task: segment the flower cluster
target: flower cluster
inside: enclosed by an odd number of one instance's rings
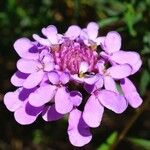
[[[142,100],[133,84],[128,77],[134,74],[140,69],[142,62],[138,53],[131,51],[125,51],[121,50],[121,39],[120,34],[114,31],[108,32],[106,36],[99,37],[98,34],[99,26],[94,22],[90,22],[86,28],[82,29],[78,26],[74,25],[70,26],[64,34],[59,34],[55,26],[51,25],[42,29],[43,37],[33,33],[33,41],[26,38],[19,38],[14,44],[14,48],[15,50],[21,58],[17,61],[17,67],[18,71],[12,76],[11,81],[12,84],[17,87],[17,90],[13,92],[8,92],[4,97],[4,102],[8,110],[14,113],[15,120],[20,124],[25,125],[33,123],[39,115],[46,121],[54,121],[60,119],[68,113],[68,134],[70,142],[75,146],[80,147],[90,142],[92,138],[90,128],[94,128],[99,126],[101,122],[105,108],[119,114],[125,111],[128,105],[134,108],[140,107]]]

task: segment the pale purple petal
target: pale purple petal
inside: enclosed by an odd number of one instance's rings
[[[52,85],[46,85],[41,87],[40,87],[33,93],[31,93],[28,99],[29,102],[32,106],[39,107],[47,103],[53,99],[51,98],[53,98],[56,91],[56,87]]]
[[[85,145],[91,141],[92,137],[92,135],[91,135],[89,127],[87,126],[83,120],[81,111],[80,111],[76,109],[75,109],[71,111],[69,116],[68,123],[69,121],[68,131],[69,139],[72,145],[79,147],[81,147]]]
[[[50,107],[46,108],[45,113],[42,114],[42,118],[46,121],[55,121],[60,119],[64,117],[64,115],[57,112],[55,108],[55,105],[51,105],[53,106],[48,106]]]
[[[113,53],[120,50],[121,46],[121,37],[119,33],[114,31],[110,31],[112,32],[109,32],[106,36],[104,44],[105,44],[105,51],[110,54],[111,53]]]
[[[69,73],[65,72],[63,72],[60,76],[60,82],[63,84],[67,84],[69,82],[70,78],[70,77]]]
[[[79,69],[79,73],[84,73],[88,71],[89,65],[87,62],[83,61],[84,62],[81,62]]]
[[[110,60],[115,62],[119,64],[129,64],[132,68],[132,74],[133,74],[138,71],[142,64],[142,62],[139,54],[135,52],[129,51],[127,52],[123,51],[119,51],[114,53],[113,54],[110,58]]]
[[[65,36],[71,38],[73,40],[77,38],[80,34],[81,30],[80,27],[76,26],[77,25],[73,25],[69,27],[65,34]]]
[[[92,75],[88,77],[85,77],[84,81],[86,81],[84,82],[91,85],[95,83],[99,80],[100,76],[99,74],[95,74],[97,75]]]
[[[50,25],[46,28],[44,28],[43,27],[42,32],[49,40],[51,44],[58,44],[57,30],[57,29],[54,25]]]
[[[71,91],[70,94],[70,98],[74,106],[79,106],[81,104],[82,100],[82,94],[78,91]]]
[[[132,69],[130,65],[126,64],[122,65],[117,65],[113,66],[108,69],[107,70],[107,74],[111,76],[112,78],[117,79],[121,79],[126,77],[130,75],[131,75]]]
[[[58,88],[58,89],[55,95],[55,103],[56,111],[61,114],[65,114],[71,111],[73,107],[73,106],[72,102],[70,98],[70,94],[67,92],[65,87],[62,87]]]
[[[90,39],[94,41],[95,41],[96,37],[97,37],[99,28],[98,24],[94,22],[90,22],[87,26],[87,31],[89,38]]]
[[[53,84],[59,84],[60,79],[58,78],[60,78],[57,72],[56,71],[52,71],[48,73],[48,77],[49,81]]]
[[[121,84],[120,84],[125,97],[129,103],[133,108],[135,108],[139,107],[142,103],[142,99],[138,93],[133,83],[127,78],[121,80]]]
[[[103,107],[95,96],[96,95],[91,95],[89,99],[87,101],[84,108],[83,114],[83,118],[86,123],[89,127],[93,127],[94,128],[99,126],[100,125],[104,110],[104,107]]]
[[[20,124],[25,125],[32,124],[36,119],[39,114],[42,111],[43,107],[34,107],[32,106],[28,103],[24,103],[24,105],[15,111],[14,116],[16,121]]]
[[[38,67],[42,67],[40,63],[38,61],[25,59],[20,59],[19,61],[18,59],[17,66],[18,70],[24,73],[28,74],[36,72],[38,69]]]
[[[4,103],[8,110],[13,112],[17,110],[18,108],[22,106],[23,102],[20,100],[19,99],[19,93],[21,89],[19,89],[14,92],[9,92],[5,94],[4,99]]]
[[[29,75],[23,84],[23,87],[29,89],[36,87],[42,80],[43,77],[45,73],[41,70],[41,71],[36,72]]]
[[[104,86],[106,90],[108,90],[118,93],[118,91],[116,85],[116,84],[113,78],[109,76],[105,76],[104,79]]]
[[[19,71],[17,71],[11,78],[11,82],[13,85],[18,87],[22,86],[25,80],[28,76],[28,74],[25,74]]]
[[[28,59],[32,59],[37,60],[38,58],[38,54],[39,56],[38,51],[37,47],[29,40],[30,39],[25,38],[21,38],[17,40],[14,44],[14,48],[20,57]],[[34,48],[34,53],[32,52],[33,50]]]
[[[49,40],[47,39],[42,38],[38,35],[37,34],[33,34],[33,39],[35,40],[42,45],[47,46],[51,46],[51,44]]]
[[[128,104],[127,103],[123,96],[111,91],[105,90],[101,90],[100,92],[99,90],[98,97],[98,98],[101,104],[107,108],[115,112],[116,113],[120,114],[121,113],[125,111],[127,107]]]

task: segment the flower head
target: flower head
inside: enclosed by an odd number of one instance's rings
[[[13,112],[17,122],[23,125],[32,124],[40,115],[46,121],[54,121],[60,119],[68,113],[68,133],[70,142],[74,145],[80,147],[90,142],[92,138],[90,128],[94,128],[99,126],[101,122],[105,108],[109,109],[115,113],[119,114],[125,111],[128,105],[134,108],[140,107],[142,100],[135,87],[128,77],[138,71],[141,66],[142,62],[138,53],[131,51],[128,52],[121,50],[121,37],[118,32],[112,31],[105,36],[101,37],[98,36],[99,25],[94,22],[90,22],[86,28],[82,29],[76,25],[70,26],[64,34],[59,34],[57,29],[55,26],[51,25],[42,29],[43,38],[36,34],[33,34],[34,41],[24,38],[18,39],[14,44],[14,48],[20,57],[17,63],[17,72],[11,77],[11,83],[18,88],[16,91],[7,93],[4,97],[4,103],[8,109]],[[82,95],[85,95],[85,89],[87,92],[86,98]],[[120,89],[119,91],[117,85]]]

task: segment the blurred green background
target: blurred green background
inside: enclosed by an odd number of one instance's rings
[[[150,150],[150,90],[150,29],[150,0],[95,0],[0,0],[0,150],[71,150],[75,149],[96,150]],[[125,50],[137,51],[141,56],[143,61],[143,65],[140,71],[132,77],[132,79],[143,98],[143,104],[139,109],[135,110],[129,107],[126,112],[120,115],[115,114],[110,111],[106,110],[100,128],[92,129],[93,135],[93,140],[87,146],[80,148],[74,148],[69,142],[67,135],[67,120],[62,120],[55,122],[44,122],[40,117],[34,124],[27,126],[20,126],[14,119],[13,114],[6,109],[3,103],[3,97],[5,93],[11,90],[16,90],[9,81],[11,76],[16,71],[16,62],[19,58],[13,48],[13,44],[15,40],[21,37],[27,37],[32,38],[32,33],[40,33],[41,28],[50,24],[54,24],[58,27],[59,31],[63,33],[71,24],[77,24],[84,28],[89,21],[96,21],[100,26],[99,36],[106,35],[107,31],[115,30],[119,32],[123,38],[122,49]]]

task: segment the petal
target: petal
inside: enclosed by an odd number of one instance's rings
[[[119,33],[114,31],[110,31],[112,32],[109,32],[106,36],[104,44],[105,44],[105,51],[110,54],[111,53],[113,53],[120,50],[121,46],[121,37]]]
[[[53,44],[58,44],[57,30],[57,29],[54,25],[50,25],[46,28],[43,28],[42,31],[43,34],[48,38],[52,45]]]
[[[49,106],[46,110],[46,111],[42,116],[42,118],[46,121],[55,121],[60,119],[65,116],[61,114],[56,111],[55,106],[56,105],[51,105],[53,106]]]
[[[39,107],[47,103],[52,100],[52,99],[54,96],[56,91],[56,87],[51,85],[44,85],[46,86],[39,87],[34,93],[30,94],[29,98],[28,99],[28,100],[31,105],[35,107]]]
[[[106,90],[108,90],[118,93],[118,91],[116,87],[116,83],[115,83],[114,79],[109,76],[105,76],[104,79],[104,86]]]
[[[25,38],[21,38],[17,40],[14,44],[14,48],[20,57],[28,59],[32,59],[37,60],[38,58],[38,54],[39,56],[38,51],[38,49],[29,39]],[[33,52],[34,50],[34,54]]]
[[[99,80],[100,76],[99,74],[95,74],[97,75],[92,75],[88,77],[85,77],[84,81],[86,81],[84,82],[91,85],[95,83]]]
[[[41,66],[41,65],[38,61],[25,59],[20,59],[19,61],[18,59],[17,66],[18,70],[24,73],[28,73],[27,74],[35,72],[39,69],[37,68]]]
[[[91,95],[86,104],[85,105],[83,113],[83,118],[86,124],[89,126],[94,128],[99,126],[101,122],[104,110],[104,107],[103,107],[95,96],[96,95]]]
[[[70,99],[70,96],[68,92],[67,92],[65,87],[62,87],[58,88],[58,89],[55,95],[55,103],[56,111],[61,114],[65,114],[71,111],[73,107],[73,105]]]
[[[40,71],[30,74],[23,84],[23,87],[29,89],[36,87],[42,80],[43,77],[45,73],[41,70],[42,71]]]
[[[53,84],[59,84],[59,80],[60,82],[59,77],[59,76],[57,72],[56,71],[52,71],[48,73],[48,77],[50,82]]]
[[[70,78],[70,77],[69,73],[65,72],[63,72],[60,76],[60,82],[63,84],[67,84],[69,82]]]
[[[19,99],[19,95],[20,89],[19,89],[14,92],[9,92],[5,94],[4,99],[4,103],[8,110],[14,112],[15,111],[20,107],[21,107],[23,102],[20,100]]]
[[[69,121],[68,131],[69,139],[72,145],[79,147],[81,147],[85,145],[91,141],[92,137],[92,135],[91,135],[89,127],[88,127],[81,116],[81,111],[80,111],[76,109],[75,109],[71,111],[69,116],[68,123]]]
[[[89,65],[87,62],[83,61],[84,62],[81,62],[79,69],[79,73],[84,73],[88,71]]]
[[[17,71],[11,78],[11,82],[13,85],[18,87],[22,86],[25,80],[28,76],[28,74],[25,74],[19,71]]]
[[[138,93],[135,86],[134,85],[128,78],[124,78],[126,79],[121,80],[121,84],[120,84],[125,97],[129,103],[133,108],[135,108],[139,107],[142,103],[142,99]]]
[[[81,30],[80,27],[76,26],[77,25],[73,25],[69,27],[65,34],[65,36],[71,38],[73,40],[77,38],[80,34]]]
[[[89,38],[90,39],[94,41],[96,38],[98,34],[99,27],[97,23],[93,22],[90,22],[87,26],[87,31]]]
[[[126,64],[122,65],[117,65],[113,66],[108,69],[107,70],[107,74],[111,76],[112,78],[117,79],[121,79],[126,77],[130,75],[131,75],[132,69],[130,65]]]
[[[71,91],[70,94],[70,98],[74,106],[79,106],[81,104],[82,100],[82,94],[78,91]]]
[[[93,85],[95,84],[91,85],[85,83],[84,85],[84,89],[89,93],[91,93],[95,91],[95,85]]]
[[[28,103],[24,103],[24,105],[15,111],[14,116],[16,121],[21,124],[24,125],[32,124],[36,119],[40,112],[42,111],[43,107],[34,107],[32,106]]]
[[[99,90],[98,97],[98,98],[101,104],[107,108],[115,112],[116,113],[120,114],[121,113],[125,111],[127,107],[127,103],[123,96],[111,91],[105,90],[101,90],[100,92]]]
[[[139,54],[135,52],[128,51],[128,52],[123,51],[119,51],[114,53],[113,54],[110,58],[110,60],[111,60],[119,64],[129,64],[132,68],[132,74],[133,74],[138,71],[142,64],[142,62]]]
[[[42,45],[47,46],[51,46],[51,44],[49,40],[47,39],[42,38],[38,35],[37,34],[33,34],[33,39],[35,40]]]

